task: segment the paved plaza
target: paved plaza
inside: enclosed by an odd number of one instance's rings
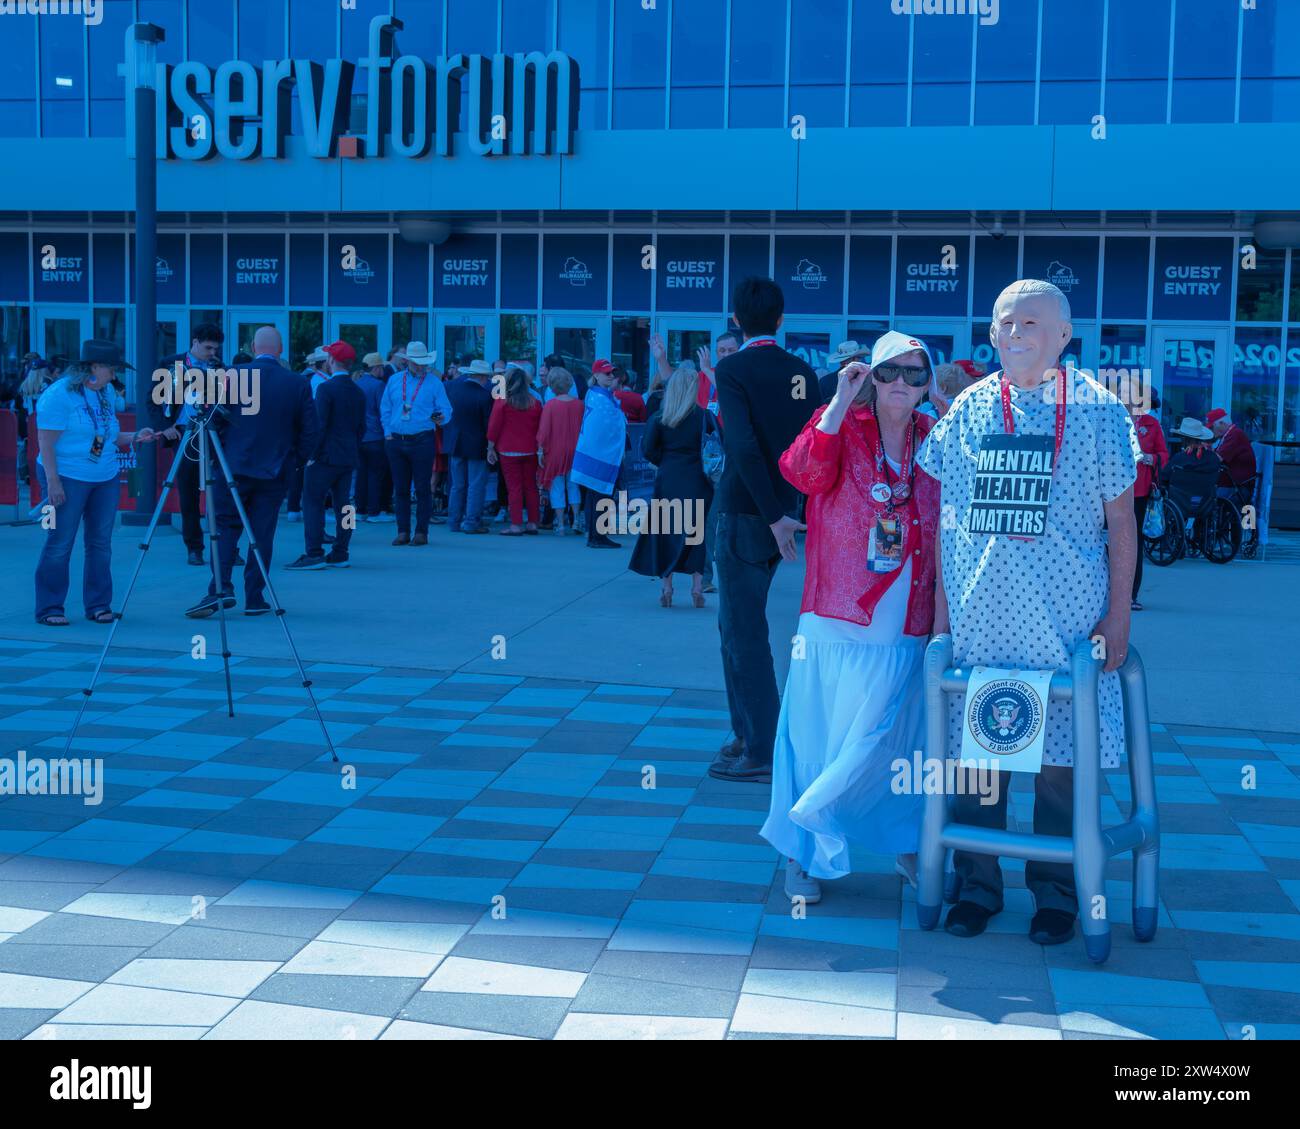
[[[350,572],[272,575],[352,788],[328,756],[278,623],[230,618],[236,718],[227,717],[216,621],[197,624],[178,615],[203,589],[172,531],[161,532],[73,748],[105,763],[104,797],[0,796],[0,1037],[330,1038],[1230,1038],[1300,1037],[1300,740],[1293,563],[1183,564],[1150,576],[1133,638],[1148,662],[1162,827],[1160,932],[1139,946],[1128,924],[1129,869],[1117,860],[1109,872],[1115,947],[1104,967],[1087,961],[1080,939],[1046,950],[1025,938],[1031,910],[1021,864],[1007,861],[1008,907],[977,940],[918,930],[913,899],[884,857],[865,855],[801,920],[792,916],[774,853],[756,834],[767,808],[768,787],[715,782],[704,771],[729,729],[717,657],[716,609],[657,608],[653,583],[623,572],[627,554],[589,553],[576,540],[463,538],[437,527],[428,550],[390,549],[391,527],[362,527]],[[64,632],[36,627],[28,605],[39,530],[0,528],[0,754],[58,757],[107,630],[83,621],[75,587]],[[799,568],[783,567],[773,594],[773,638],[783,667],[798,608]],[[113,563],[120,596],[135,561],[136,531],[119,530]],[[1107,774],[1102,815],[1116,821],[1129,800],[1124,770]],[[279,563],[295,556],[301,527],[280,525]],[[1011,811],[1025,828],[1032,795],[1018,784]],[[210,657],[192,658],[194,634],[205,635]]]

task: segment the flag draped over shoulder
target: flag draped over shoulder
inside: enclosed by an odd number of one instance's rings
[[[576,448],[571,475],[572,481],[603,494],[611,494],[617,481],[626,443],[626,417],[612,394],[606,389],[593,385],[588,390],[584,402],[584,417]]]

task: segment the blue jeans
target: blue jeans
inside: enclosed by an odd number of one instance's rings
[[[65,615],[65,602],[69,586],[69,563],[78,528],[84,523],[83,605],[87,616],[111,609],[113,591],[111,572],[111,539],[118,507],[119,481],[115,478],[98,484],[63,477],[62,484],[67,500],[55,510],[53,527],[49,531],[38,562],[35,577],[36,616]]]
[[[485,502],[485,491],[487,476],[487,464],[485,459],[471,459],[452,455],[449,460],[451,483],[448,505],[448,527],[451,531],[472,529],[480,525]]]

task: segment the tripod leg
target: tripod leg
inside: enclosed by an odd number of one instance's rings
[[[208,432],[205,426],[200,434],[200,489],[206,500],[206,522],[208,527],[209,553],[213,582],[213,589],[216,594],[220,627],[221,653],[227,696],[228,716],[234,718],[233,692],[225,599],[219,562],[220,535],[216,523],[215,492],[210,474],[207,447]],[[226,484],[232,496],[238,500],[233,481],[227,477]]]
[[[250,541],[250,550],[264,581],[267,594],[275,616],[279,620],[300,675],[301,683],[310,700],[328,750],[334,763],[338,763],[339,759],[312,689],[312,682],[308,678],[285,618],[285,611],[278,601],[255,530],[249,520],[241,499],[233,487],[233,479],[219,437],[214,434],[210,437],[212,448],[225,481],[231,485],[231,496],[244,527],[248,530]]]
[[[69,755],[76,734],[83,720],[86,708],[92,696],[115,636],[120,620],[124,617],[126,608],[142,570],[146,554],[150,548],[168,497],[174,485],[187,440],[182,440],[162,488],[144,538],[139,545],[140,552],[122,600],[121,609],[114,617],[106,640],[88,685],[82,691],[82,700],[76,717],[69,731],[64,752],[65,757]]]

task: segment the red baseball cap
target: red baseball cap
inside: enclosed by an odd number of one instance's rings
[[[609,360],[603,359],[596,359],[592,365],[592,373],[608,374],[614,372],[614,366]]]
[[[1214,408],[1207,414],[1205,422],[1207,426],[1211,426],[1220,419],[1225,418],[1228,414],[1225,409],[1219,408]]]
[[[339,363],[348,364],[356,361],[356,352],[352,346],[342,341],[337,341],[324,347],[324,352]]]

